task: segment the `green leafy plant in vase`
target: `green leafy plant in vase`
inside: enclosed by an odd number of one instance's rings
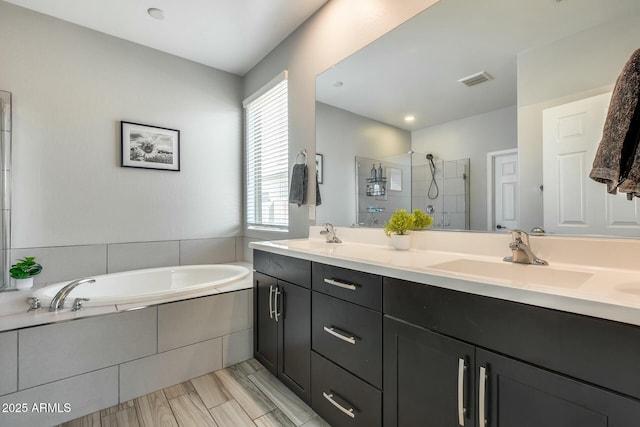
[[[43,268],[39,263],[35,262],[35,257],[26,257],[23,259],[19,259],[17,263],[11,266],[9,271],[12,278],[14,278],[16,283],[16,288],[20,290],[25,289],[30,289],[33,285],[33,277],[39,274]]]
[[[418,209],[409,214],[406,209],[398,208],[390,218],[390,220],[384,224],[384,231],[386,235],[392,239],[392,243],[395,248],[401,250],[407,250],[410,246],[410,236],[407,231],[413,231],[422,230],[432,224],[433,218],[424,212]]]

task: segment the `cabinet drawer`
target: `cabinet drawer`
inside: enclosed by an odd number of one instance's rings
[[[316,292],[312,292],[312,347],[315,351],[377,387],[382,389],[382,376],[381,363],[382,355],[382,315],[375,311]]]
[[[266,252],[257,250],[254,250],[253,260],[254,270],[268,275],[306,288],[310,288],[311,268],[311,262],[306,260]]]
[[[349,373],[313,351],[311,360],[312,366],[312,408],[333,427],[350,426],[376,427],[381,425],[382,395],[380,391]],[[350,415],[344,412],[350,412]]]
[[[382,311],[382,277],[377,275],[318,263],[313,263],[312,289],[326,294],[370,308],[378,311]]]

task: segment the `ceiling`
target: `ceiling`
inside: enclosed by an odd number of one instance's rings
[[[640,7],[638,0],[487,0],[479,1],[457,0],[441,0],[403,25],[318,76],[316,80],[316,99],[324,103],[410,131],[516,105],[517,101],[517,56],[519,52],[557,40],[607,21],[614,17],[636,12]],[[488,72],[494,79],[471,88],[459,83],[459,79],[483,71]],[[416,115],[414,123],[405,123],[404,116],[411,114]]]
[[[10,3],[40,12],[85,27],[216,68],[241,76],[245,74],[317,10],[329,0],[104,0],[4,0]],[[159,8],[165,12],[165,20],[155,20],[146,13],[149,8]]]

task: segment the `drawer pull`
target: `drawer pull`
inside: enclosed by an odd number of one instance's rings
[[[323,392],[323,394],[324,398],[330,402],[331,404],[337,408],[342,412],[348,416],[352,418],[356,418],[355,417],[354,409],[352,408],[347,409],[341,405],[333,399],[334,395],[333,393],[329,393]]]
[[[335,337],[354,345],[356,344],[356,338],[353,336],[347,336],[337,332],[336,328],[324,326],[324,331],[334,336]]]
[[[356,285],[335,280],[334,279],[324,278],[324,282],[341,288],[355,291],[357,289]]]
[[[459,357],[458,376],[458,422],[460,426],[464,426],[466,410],[464,406],[464,381],[466,368],[465,359]]]

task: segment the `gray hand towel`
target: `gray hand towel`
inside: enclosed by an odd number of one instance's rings
[[[640,131],[637,108],[640,95],[640,48],[631,55],[616,82],[606,119],[602,138],[593,163],[593,167],[589,175],[593,179],[599,182],[606,183],[608,192],[614,194],[619,190],[628,193],[640,193],[640,153],[637,149],[637,144]]]
[[[306,164],[295,164],[293,167],[291,177],[289,197],[289,203],[295,203],[299,207],[306,204],[307,188],[307,179],[308,169]]]
[[[318,177],[318,173],[316,172],[315,180],[316,196],[316,206],[322,205],[321,204],[321,196],[319,186]]]

